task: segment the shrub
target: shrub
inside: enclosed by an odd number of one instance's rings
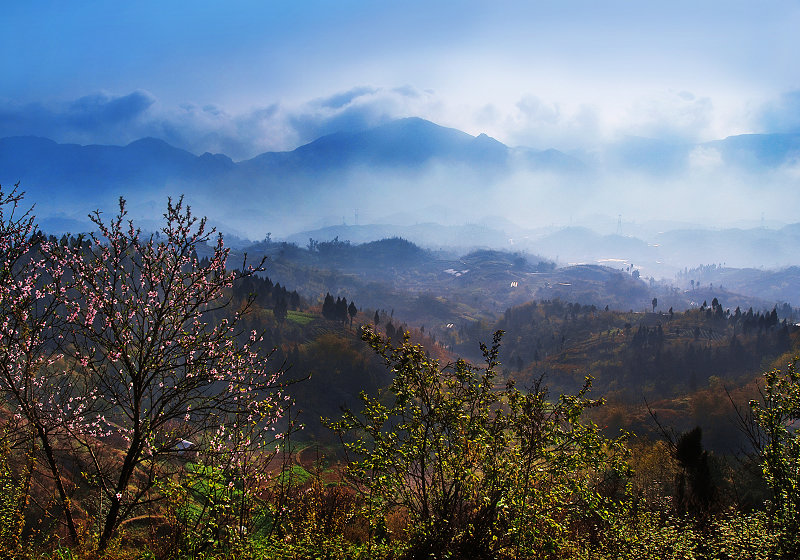
[[[756,430],[751,431],[751,439],[761,459],[764,475],[771,492],[771,500],[768,509],[771,530],[778,538],[779,558],[797,558],[800,554],[800,441],[797,436],[798,418],[800,414],[800,375],[796,370],[797,361],[796,357],[787,367],[785,371],[775,370],[764,373],[764,385],[761,391],[761,399],[749,402]]]
[[[334,425],[351,457],[348,475],[365,500],[365,513],[371,521],[371,539],[379,543],[387,538],[385,515],[402,507],[409,515],[406,556],[416,558],[451,554],[456,557],[487,558],[516,555],[541,557],[556,552],[572,529],[596,526],[613,515],[613,500],[601,492],[602,483],[627,472],[621,439],[606,440],[595,425],[582,419],[583,410],[601,403],[587,398],[590,379],[576,396],[562,396],[551,402],[541,381],[525,392],[510,383],[502,385],[497,381],[498,354],[502,332],[496,332],[492,348],[481,345],[486,365],[478,369],[461,360],[443,367],[405,337],[403,343],[394,347],[369,327],[364,327],[363,338],[385,361],[394,376],[386,399],[378,399],[362,394],[363,409],[359,414],[346,410],[342,419]]]

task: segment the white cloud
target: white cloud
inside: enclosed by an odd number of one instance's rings
[[[710,140],[708,136],[713,120],[714,105],[709,97],[698,97],[688,91],[669,91],[649,97],[637,99],[628,109],[627,113],[617,125],[618,130],[624,134],[675,141],[687,141]]]
[[[715,148],[704,146],[698,146],[689,153],[689,165],[692,170],[711,170],[719,168],[723,165],[723,160],[721,152]]]

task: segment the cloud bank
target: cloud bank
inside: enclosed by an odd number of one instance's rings
[[[30,135],[47,137],[60,142],[87,144],[125,144],[143,137],[155,137],[199,155],[205,152],[223,153],[237,160],[246,159],[267,151],[291,150],[325,135],[337,132],[362,130],[402,117],[432,114],[431,108],[436,102],[434,94],[410,87],[382,88],[363,86],[293,105],[276,103],[235,113],[216,105],[183,104],[178,107],[166,107],[149,92],[139,90],[126,95],[117,96],[103,92],[60,103],[0,104],[0,137]]]
[[[46,105],[42,103],[17,104],[13,103],[0,104],[0,136],[37,135],[79,143],[117,143],[120,137],[124,138],[130,136],[132,130],[136,130],[147,117],[149,110],[157,102],[152,95],[144,91],[135,91],[127,95],[115,96],[102,92],[85,96],[69,102]]]
[[[615,108],[587,103],[564,104],[527,92],[510,104],[489,103],[474,107],[448,103],[436,92],[407,86],[385,87],[363,85],[297,103],[277,102],[236,111],[212,104],[200,105],[190,102],[168,107],[147,90],[137,90],[122,96],[100,91],[68,101],[24,104],[0,101],[0,137],[27,135],[43,136],[62,142],[85,144],[125,144],[143,137],[155,137],[194,153],[223,153],[237,160],[247,159],[264,152],[290,150],[328,134],[363,130],[402,117],[417,116],[476,135],[485,132],[510,146],[526,146],[541,150],[552,148],[588,155],[601,150],[604,145],[632,135],[675,144],[706,141],[742,132],[800,132],[800,91],[792,91],[775,98],[753,102],[734,110],[721,108],[709,97],[686,91],[664,91]]]

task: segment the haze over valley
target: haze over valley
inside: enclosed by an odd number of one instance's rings
[[[87,200],[97,209],[109,211],[119,196],[126,196],[133,216],[150,224],[166,197],[184,195],[193,208],[241,244],[267,236],[304,245],[310,237],[322,242],[336,238],[359,243],[400,236],[426,248],[468,251],[480,247],[541,255],[561,265],[585,263],[621,268],[633,265],[645,276],[674,281],[676,273],[708,263],[731,268],[780,269],[796,265],[800,225],[791,223],[799,194],[794,177],[800,149],[800,134],[743,135],[697,145],[674,145],[630,137],[622,144],[605,146],[603,154],[582,158],[552,149],[511,148],[485,135],[474,136],[418,118],[405,118],[363,130],[336,132],[287,152],[268,152],[237,162],[223,154],[196,155],[151,137],[120,146],[61,144],[37,136],[0,138],[0,184],[20,183],[35,206],[43,228],[56,234],[87,229]],[[697,170],[695,160],[699,152],[716,158],[714,168]],[[797,288],[788,288],[779,297],[798,305]]]

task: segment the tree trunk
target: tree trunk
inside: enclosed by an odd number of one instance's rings
[[[62,479],[58,465],[55,459],[54,453],[47,436],[42,426],[37,423],[36,428],[37,434],[42,444],[42,447],[49,467],[53,476],[61,503],[68,529],[69,537],[73,544],[78,545],[78,536],[70,505],[70,499],[67,495]]]
[[[140,437],[134,434],[130,447],[124,461],[119,477],[116,488],[117,494],[111,497],[111,506],[106,516],[102,533],[98,545],[98,552],[104,551],[107,547],[117,528],[120,515],[121,505],[121,495],[126,489],[138,462],[141,450]]]

